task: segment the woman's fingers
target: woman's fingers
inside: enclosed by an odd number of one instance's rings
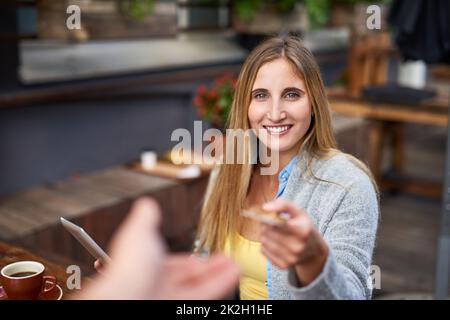
[[[264,251],[269,259],[274,260],[271,262],[283,268],[297,264],[305,253],[306,248],[314,226],[312,222],[302,209],[297,208],[286,200],[280,199],[266,205],[264,209],[282,212],[287,212],[291,215],[291,219],[287,223],[282,226],[270,226],[264,225],[261,231],[261,240]]]
[[[287,255],[289,252],[283,244],[283,243],[268,237],[267,235],[263,234],[261,235],[261,239],[262,247],[264,247],[269,249],[272,251],[277,252],[281,255]]]
[[[299,255],[292,251],[292,249],[288,248],[285,243],[275,241],[269,238],[263,236],[261,239],[262,243],[262,247],[264,250],[264,252],[270,252],[272,257],[276,257],[278,260],[283,262],[283,264],[287,264],[287,266],[295,264],[299,258]]]
[[[297,207],[295,205],[285,199],[279,198],[275,200],[267,203],[263,205],[263,209],[267,211],[286,212],[293,218],[300,216],[304,214],[304,210]]]
[[[279,268],[281,269],[285,269],[289,267],[289,264],[276,254],[267,248],[262,246],[261,251],[269,260],[273,264]]]
[[[303,215],[298,217],[287,222],[286,227],[289,231],[290,232],[300,239],[306,241],[308,240],[315,229],[314,223],[312,221],[307,215]]]
[[[290,219],[284,225],[276,227],[277,231],[284,232],[287,234],[290,233],[302,240],[306,240],[311,234],[314,228],[313,223],[310,218],[302,208],[297,208],[293,203],[281,198],[279,198],[271,202],[264,204],[263,208],[268,211],[285,212],[290,215]]]
[[[295,206],[295,205],[288,201],[279,197],[278,199],[263,205],[263,209],[268,211],[272,211],[288,213],[290,217],[286,224],[277,227],[280,231],[284,231],[287,233],[291,233],[297,236],[302,237],[307,237],[313,226],[311,220],[304,210]]]
[[[300,255],[305,245],[303,241],[294,235],[290,232],[286,232],[277,228],[269,227],[262,232],[261,237],[275,244],[279,247],[285,249],[292,255],[296,256]]]

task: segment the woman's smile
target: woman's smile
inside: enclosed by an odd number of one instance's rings
[[[285,124],[283,125],[263,125],[263,127],[270,135],[280,137],[285,136],[293,126],[294,125],[289,124]]]

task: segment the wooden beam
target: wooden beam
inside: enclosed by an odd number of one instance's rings
[[[379,185],[382,190],[393,190],[427,197],[436,199],[440,199],[442,196],[442,183],[438,182],[431,181],[416,177],[402,176],[403,177],[388,178],[384,178],[380,181]]]
[[[223,64],[213,65],[200,65],[181,68],[175,68],[156,70],[143,71],[138,74],[119,75],[94,79],[73,81],[64,83],[42,85],[34,87],[6,93],[0,93],[0,108],[31,105],[46,102],[52,102],[96,95],[104,93],[113,92],[125,88],[134,87],[134,88],[146,86],[189,81],[220,76],[226,71],[236,73],[240,70],[241,61],[236,61]]]
[[[367,102],[356,100],[332,100],[330,103],[331,109],[336,112],[352,116],[388,121],[407,122],[436,125],[441,126],[447,126],[448,120],[447,111],[444,109],[419,106],[409,106],[381,104],[371,104]]]

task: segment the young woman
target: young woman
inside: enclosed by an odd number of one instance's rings
[[[202,212],[198,233],[197,250],[205,250],[211,253],[222,251],[235,259],[242,269],[240,299],[369,299],[371,295],[370,266],[374,246],[379,213],[377,189],[367,168],[356,159],[337,150],[332,128],[329,106],[318,67],[312,55],[295,36],[267,40],[252,51],[243,65],[238,81],[228,125],[229,129],[255,129],[259,144],[266,146],[272,153],[279,152],[279,169],[276,175],[261,175],[262,164],[223,164],[212,174]],[[250,208],[261,208],[265,210],[288,213],[290,218],[285,225],[274,227],[243,217],[241,211]]]

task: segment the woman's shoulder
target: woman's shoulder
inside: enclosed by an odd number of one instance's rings
[[[327,157],[314,161],[312,168],[314,176],[322,180],[329,181],[345,187],[351,187],[357,185],[361,186],[362,185],[370,187],[374,187],[370,172],[364,163],[349,154],[338,152]]]
[[[311,168],[314,175],[311,179],[307,179],[308,183],[315,184],[314,190],[322,190],[316,195],[323,195],[329,202],[331,198],[339,199],[342,206],[364,208],[368,207],[372,209],[359,213],[361,214],[365,213],[376,217],[378,214],[379,200],[378,189],[371,175],[369,170],[363,163],[352,156],[341,152],[338,152],[330,156],[318,160],[314,160]]]

